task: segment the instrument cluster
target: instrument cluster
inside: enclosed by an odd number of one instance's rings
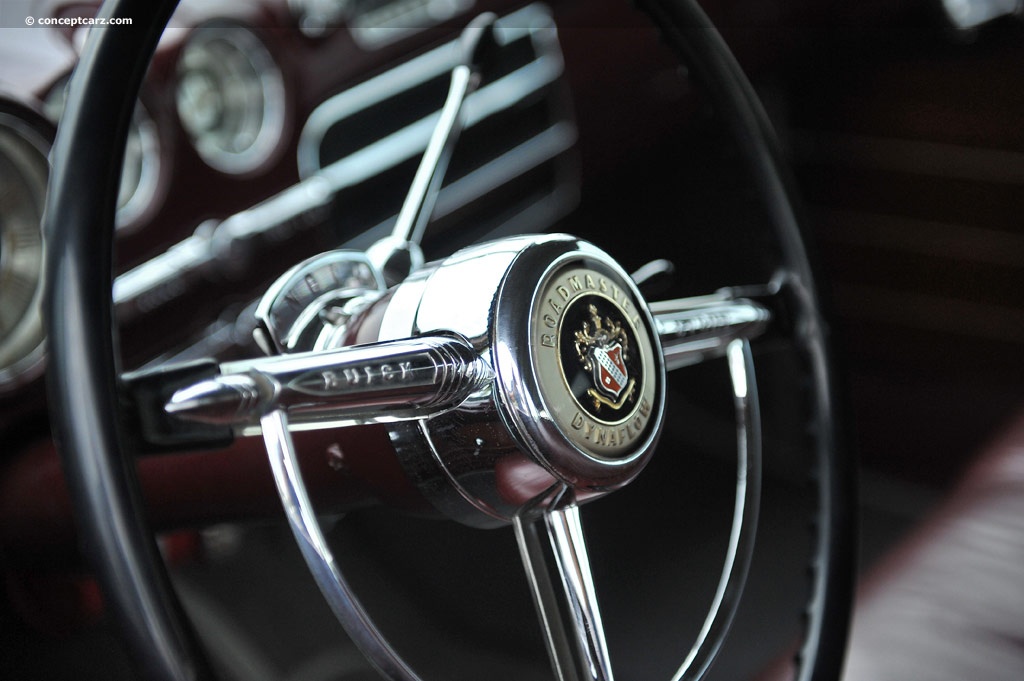
[[[117,237],[116,276],[141,270],[148,277],[171,253],[182,255],[182,246],[201,242],[212,251],[226,243],[231,253],[217,253],[219,298],[245,305],[251,293],[301,252],[277,252],[281,262],[264,263],[265,253],[254,256],[245,240],[220,238],[246,221],[238,217],[308,178],[310,169],[300,172],[298,156],[303,129],[324,103],[356,88],[370,74],[380,75],[414,55],[433,50],[450,35],[446,30],[430,30],[463,23],[470,11],[505,11],[523,3],[500,0],[448,0],[261,0],[231,3],[182,0],[150,64],[127,137],[116,214]],[[4,28],[0,47],[0,403],[32,413],[42,411],[45,337],[40,313],[44,246],[40,226],[49,171],[47,157],[66,104],[73,69],[93,28],[66,22],[23,29]],[[177,298],[191,284],[187,266],[156,291],[146,290],[119,308],[122,326],[135,324],[124,336],[128,354],[133,343],[157,345],[175,332],[196,334],[203,315],[217,311],[190,309],[191,302]],[[470,159],[463,171],[467,176],[453,196],[475,197],[498,186],[493,166],[477,171],[477,159]],[[330,247],[378,225],[361,223],[308,234],[310,248]],[[33,11],[55,17],[94,16],[100,3],[41,2]],[[356,179],[369,194],[403,182],[400,167],[389,165],[391,176]],[[389,129],[380,134],[412,145],[395,159],[415,158],[416,136]],[[237,278],[238,272],[262,271],[263,280]],[[516,151],[516,173],[531,168]],[[317,223],[337,216],[315,212]],[[339,126],[330,141],[349,134]],[[287,223],[271,240],[293,229]],[[464,197],[449,210],[464,210]],[[220,266],[236,261],[237,272]],[[492,102],[495,112],[506,105]],[[335,130],[331,120],[323,130]]]

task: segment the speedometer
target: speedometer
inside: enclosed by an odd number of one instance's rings
[[[36,376],[42,367],[44,334],[41,316],[43,242],[40,225],[44,205],[48,173],[47,142],[22,120],[0,111],[0,392]]]

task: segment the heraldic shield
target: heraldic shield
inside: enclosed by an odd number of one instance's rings
[[[595,384],[601,389],[611,395],[613,399],[618,399],[628,383],[628,372],[622,357],[623,349],[621,344],[617,342],[609,347],[594,346],[591,351],[593,356],[594,376]]]
[[[630,337],[622,321],[618,321],[609,316],[602,318],[595,304],[588,304],[582,326],[574,334],[575,350],[583,369],[590,374],[592,385],[586,392],[593,404],[593,415],[598,417],[603,407],[616,411],[624,407],[632,396],[637,383],[637,376],[631,375],[631,348]]]

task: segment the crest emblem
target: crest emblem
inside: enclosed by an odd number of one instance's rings
[[[630,377],[626,362],[629,358],[629,339],[621,324],[606,316],[603,322],[594,305],[588,305],[589,321],[584,321],[582,329],[575,332],[575,347],[577,355],[585,370],[591,373],[594,386],[586,392],[594,400],[594,409],[600,412],[602,405],[618,410],[632,397],[636,383],[634,378]]]

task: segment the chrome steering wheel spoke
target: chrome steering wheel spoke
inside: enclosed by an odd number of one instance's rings
[[[725,289],[712,295],[652,302],[649,306],[654,316],[655,324],[662,346],[666,369],[670,371],[726,354],[733,340],[754,338],[765,332],[772,319],[772,311],[763,304],[744,298],[733,298],[732,289]]]
[[[571,505],[546,511],[539,519],[525,513],[514,520],[515,536],[537,610],[555,677],[559,681],[613,681],[613,675],[578,505]]]
[[[540,515],[525,513],[514,520],[515,534],[551,660],[555,678],[559,681],[612,681],[613,673],[583,531],[579,507],[574,504],[562,505],[555,499],[551,509]],[[724,563],[715,594],[699,635],[672,681],[695,681],[703,677],[722,647],[741,598],[752,558],[759,512],[762,470],[760,419],[756,381],[749,339],[736,338],[726,343],[725,354],[731,381],[737,428],[737,473],[732,525]],[[678,307],[682,301],[671,301]]]

